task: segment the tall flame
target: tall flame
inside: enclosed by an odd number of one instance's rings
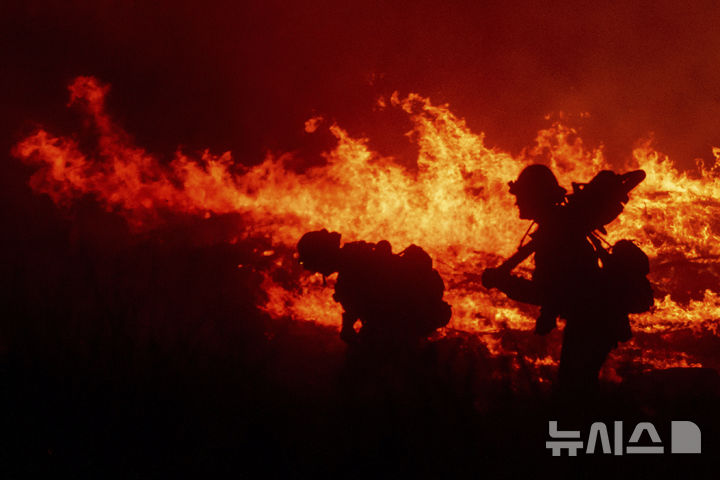
[[[97,148],[92,152],[84,151],[74,139],[56,136],[43,129],[15,145],[14,155],[39,168],[30,179],[33,190],[50,195],[57,204],[65,205],[82,195],[93,194],[104,206],[123,214],[136,229],[152,227],[165,211],[204,216],[241,212],[251,220],[245,235],[267,234],[282,254],[277,268],[292,268],[291,250],[303,232],[324,227],[341,232],[345,241],[388,239],[396,251],[414,242],[429,251],[447,284],[446,300],[454,306],[450,328],[484,335],[491,352],[502,351],[496,336],[504,329],[527,331],[532,328],[535,310],[507,300],[503,295],[483,289],[477,280],[477,273],[512,253],[527,226],[518,219],[507,185],[534,158],[542,155],[563,185],[590,180],[601,168],[612,168],[599,149],[587,149],[575,130],[558,122],[538,133],[534,145],[516,156],[485,146],[483,135],[476,134],[446,106],[438,106],[415,93],[403,98],[396,94],[379,102],[380,108],[401,108],[413,123],[408,135],[418,147],[417,169],[406,168],[370,149],[366,138],[353,138],[336,123],[328,127],[338,144],[324,155],[325,164],[300,173],[287,167],[292,155],[268,156],[257,166],[245,167],[234,163],[230,151],[219,155],[206,151],[197,159],[179,151],[166,164],[137,145],[107,114],[104,102],[110,88],[91,77],[78,77],[70,87],[70,104],[82,106],[96,132]],[[646,143],[634,151],[633,162],[620,169],[643,168],[648,178],[635,190],[623,214],[609,226],[609,241],[631,238],[651,257],[658,296],[655,311],[634,317],[635,328],[650,334],[685,329],[717,336],[720,305],[718,282],[720,250],[720,174],[701,165],[697,177],[679,171],[670,160]],[[274,281],[272,272],[266,272],[264,286],[268,300],[263,307],[268,313],[338,326],[340,307],[330,299],[330,293],[313,275],[301,274],[294,289]],[[687,295],[678,295],[677,266],[701,268],[712,281],[695,285]],[[307,120],[305,128],[309,134],[323,127],[321,116]],[[720,156],[720,148],[713,148],[714,156]],[[680,364],[668,359],[667,365]],[[546,356],[536,362],[547,363]]]

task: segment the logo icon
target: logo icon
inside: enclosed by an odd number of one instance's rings
[[[630,454],[665,454],[665,447],[657,430],[651,422],[640,422],[634,427],[626,446],[623,450],[623,421],[613,421],[613,441],[611,445],[609,430],[604,422],[595,422],[590,427],[584,451],[585,455],[598,453],[619,455]],[[691,421],[672,421],[670,427],[670,454],[701,454],[701,432],[699,427]],[[577,456],[579,451],[583,452],[583,443],[580,430],[558,430],[558,421],[549,421],[548,427],[550,440],[546,442],[546,448],[552,450],[552,456],[561,456],[565,450],[568,456]],[[641,445],[643,437],[649,437],[652,445]]]

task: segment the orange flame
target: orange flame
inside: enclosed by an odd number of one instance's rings
[[[587,149],[575,130],[558,122],[537,134],[535,145],[516,157],[485,145],[483,135],[476,134],[446,106],[437,106],[415,93],[401,99],[398,94],[378,102],[380,108],[401,108],[414,125],[408,135],[418,145],[417,171],[411,171],[371,150],[365,138],[353,138],[337,124],[327,126],[338,144],[324,155],[327,164],[299,173],[285,167],[291,155],[267,156],[261,164],[247,168],[234,163],[230,152],[216,155],[206,151],[197,159],[178,151],[167,165],[130,141],[130,137],[110,119],[103,104],[109,88],[91,77],[79,77],[72,83],[70,104],[82,105],[97,133],[97,151],[83,152],[76,142],[41,130],[16,145],[14,155],[39,168],[29,181],[36,191],[48,194],[61,206],[84,194],[93,194],[105,207],[121,212],[135,229],[152,226],[164,211],[201,215],[243,213],[253,220],[250,234],[267,234],[275,245],[289,250],[304,232],[323,227],[343,233],[344,241],[389,239],[396,251],[414,242],[427,249],[447,284],[446,300],[454,306],[450,328],[485,335],[488,348],[496,354],[504,350],[494,338],[502,329],[531,330],[536,312],[480,287],[476,275],[513,252],[526,227],[518,218],[506,185],[534,158],[542,154],[562,185],[590,180],[600,169],[611,168],[600,149]],[[690,299],[676,299],[671,271],[652,277],[661,295],[654,311],[634,318],[635,327],[646,332],[663,332],[687,328],[716,335],[720,309],[716,268],[720,254],[720,176],[716,170],[701,168],[697,179],[679,171],[670,160],[646,144],[635,150],[633,164],[622,169],[644,168],[648,178],[634,191],[625,211],[609,228],[609,242],[630,237],[650,255],[653,265],[666,265],[675,261],[705,263],[711,267],[714,283],[698,287]],[[338,326],[340,307],[331,300],[331,293],[313,275],[302,275],[297,289],[286,289],[267,274],[263,285],[268,299],[263,308],[269,313]],[[307,120],[305,130],[310,133],[324,127],[322,116]],[[545,366],[549,358],[543,357],[534,362]]]

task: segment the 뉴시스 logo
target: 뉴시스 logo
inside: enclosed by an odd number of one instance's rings
[[[584,453],[589,454],[601,453],[618,455],[629,454],[662,454],[666,453],[665,447],[654,425],[649,422],[640,422],[634,428],[624,451],[623,448],[623,421],[615,421],[613,427],[613,437],[612,448],[607,426],[602,422],[596,422],[591,425],[588,435]],[[680,453],[701,454],[701,431],[695,423],[688,421],[671,421],[670,453],[675,454]],[[546,448],[552,450],[552,456],[562,456],[565,450],[569,456],[577,456],[578,451],[583,451],[583,443],[580,430],[558,430],[558,421],[549,421],[549,433],[551,440],[546,442]],[[649,446],[638,445],[642,436],[645,431],[653,444]]]

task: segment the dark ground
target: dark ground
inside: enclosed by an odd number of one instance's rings
[[[473,336],[456,336],[434,342],[412,369],[376,364],[354,377],[345,366],[345,350],[335,331],[306,322],[271,319],[254,307],[262,297],[259,272],[272,260],[262,256],[263,240],[214,245],[205,238],[218,238],[240,219],[230,218],[196,221],[142,235],[130,235],[118,216],[102,211],[89,199],[73,207],[73,221],[63,220],[47,198],[29,196],[24,210],[7,210],[3,267],[4,318],[2,328],[3,442],[0,463],[4,478],[167,478],[193,476],[297,477],[303,475],[354,477],[402,476],[473,477],[556,476],[559,472],[574,477],[642,472],[642,479],[663,474],[669,466],[696,470],[719,452],[718,377],[716,372],[700,369],[653,372],[630,379],[620,386],[607,384],[592,404],[583,405],[574,421],[548,392],[510,384],[510,358],[491,358]],[[665,439],[670,420],[692,420],[703,429],[703,456],[552,458],[544,447],[549,419],[559,419],[561,427],[579,421],[585,436],[592,421],[626,420],[625,439],[638,421],[651,420]]]

